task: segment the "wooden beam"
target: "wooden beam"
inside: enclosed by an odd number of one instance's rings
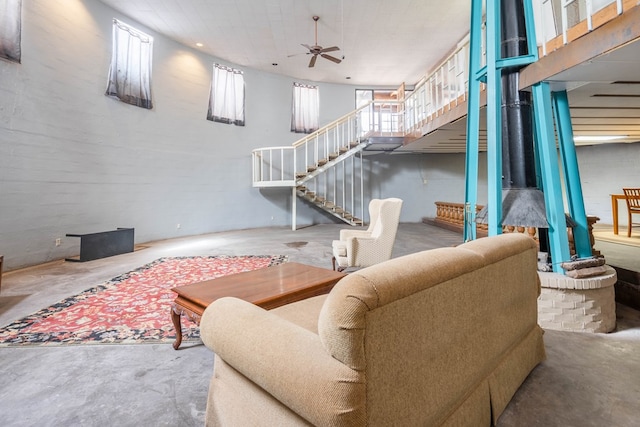
[[[559,73],[596,58],[629,43],[635,42],[640,39],[640,6],[635,6],[597,29],[563,46],[541,58],[536,62],[524,68],[520,73],[520,90],[525,89],[539,82],[549,79]]]

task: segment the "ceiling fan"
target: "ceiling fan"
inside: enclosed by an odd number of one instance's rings
[[[314,66],[316,62],[318,55],[335,63],[340,63],[341,59],[336,58],[332,56],[326,54],[326,52],[331,52],[336,51],[341,49],[336,46],[325,48],[318,45],[318,40],[317,33],[319,16],[313,16],[313,20],[315,21],[315,43],[312,47],[306,44],[301,44],[310,51],[307,53],[313,55],[308,65],[310,68]]]

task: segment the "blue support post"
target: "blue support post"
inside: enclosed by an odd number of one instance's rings
[[[469,74],[467,128],[465,176],[466,174],[465,189],[465,198],[463,238],[465,242],[476,238],[476,227],[475,220],[476,216],[477,194],[479,139],[480,84],[478,77],[481,67],[481,42],[482,34],[481,30],[482,18],[482,1],[472,0],[471,21],[469,63]]]
[[[534,104],[534,120],[536,129],[537,141],[544,191],[547,219],[549,226],[549,242],[553,266],[553,270],[558,273],[563,273],[560,263],[570,259],[566,220],[564,208],[559,169],[559,161],[554,130],[550,88],[548,82],[541,82],[534,85],[532,89]]]
[[[588,231],[588,225],[583,198],[583,194],[580,179],[577,156],[573,139],[573,131],[571,121],[567,91],[552,92],[553,107],[559,143],[560,152],[562,161],[569,209],[570,214],[576,224],[573,230],[574,243],[577,257],[589,257],[592,255],[591,244]]]
[[[500,58],[499,50],[500,42],[500,7],[499,0],[487,0],[486,9],[487,24],[486,29],[487,92],[487,153],[488,187],[487,191],[488,207],[488,236],[501,234],[502,230],[501,222],[502,218],[502,136],[501,113],[500,109],[501,103],[501,69],[497,67],[497,62]]]
[[[528,49],[528,56],[529,64],[537,61],[539,57],[538,50],[535,27],[535,22],[533,9],[532,0],[523,0],[525,18]]]
[[[511,58],[501,58],[500,47],[501,35],[500,12],[500,0],[486,0],[486,66],[481,67],[482,15],[483,0],[472,0],[470,43],[470,60],[467,128],[467,142],[464,241],[476,239],[475,213],[477,198],[480,82],[486,82],[488,196],[487,211],[489,236],[502,233],[502,144],[501,81],[502,69],[506,67],[520,67],[535,62],[538,58],[533,12],[532,0],[523,0],[529,54]],[[542,82],[533,86],[534,138],[534,147],[536,158],[536,171],[545,198],[546,214],[549,227],[549,242],[554,272],[563,273],[560,263],[570,258],[559,161],[554,130],[554,116],[556,121],[570,213],[578,225],[573,231],[577,254],[581,257],[591,256],[591,249],[571,125],[566,91],[552,94],[548,82]]]

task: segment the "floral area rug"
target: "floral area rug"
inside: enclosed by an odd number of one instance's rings
[[[285,256],[211,256],[207,257],[183,257],[161,258],[137,269],[114,278],[105,283],[68,298],[56,304],[10,324],[0,329],[0,346],[43,345],[138,343],[155,343],[174,342],[175,332],[170,315],[171,305],[176,296],[171,288],[279,264],[287,261]],[[183,317],[183,341],[199,339],[199,328]]]

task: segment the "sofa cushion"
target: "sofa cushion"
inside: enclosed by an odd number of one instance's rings
[[[309,298],[282,306],[271,310],[270,311],[280,317],[306,329],[316,334],[318,333],[318,321],[319,313],[327,297],[327,294]]]
[[[332,356],[353,369],[363,370],[365,366],[364,349],[364,341],[367,313],[377,308],[434,286],[478,268],[482,266],[482,258],[469,251],[460,251],[454,248],[440,248],[398,258],[357,271],[340,280],[329,295],[320,313],[318,324],[318,332],[323,343]],[[429,274],[425,274],[425,262],[428,267]]]

